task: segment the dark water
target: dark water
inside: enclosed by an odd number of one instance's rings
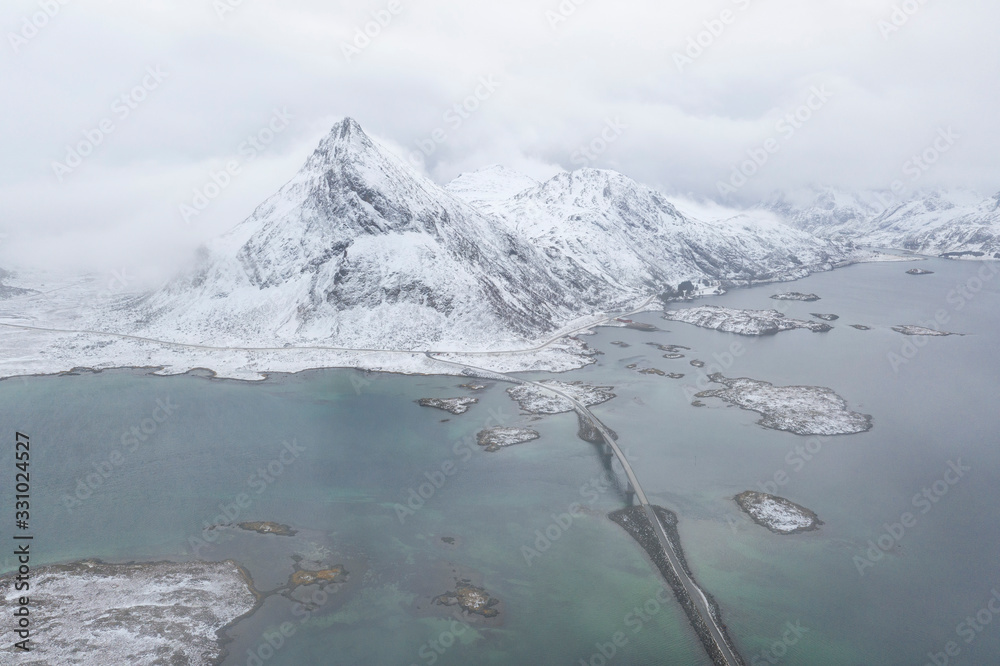
[[[575,415],[523,418],[498,384],[481,393],[481,402],[461,417],[417,406],[416,398],[465,396],[461,378],[373,375],[334,369],[249,384],[192,377],[159,378],[128,371],[0,382],[0,422],[32,436],[36,565],[96,557],[111,561],[181,559],[235,559],[247,565],[259,589],[272,590],[288,579],[296,556],[350,570],[350,581],[308,612],[283,597],[270,597],[257,614],[231,628],[228,664],[251,664],[248,649],[268,664],[601,664],[617,631],[627,639],[609,664],[703,664],[708,662],[678,607],[656,601],[659,579],[641,551],[604,514],[623,506],[619,494],[602,484],[604,471],[593,447],[577,438]],[[974,276],[980,264],[936,261],[921,264],[937,273],[923,278],[904,274],[913,264],[859,265],[783,286],[738,291],[708,302],[744,307],[782,306],[767,297],[784,289],[818,293],[822,302],[783,304],[791,317],[831,312],[842,316],[828,335],[796,331],[765,339],[744,338],[663,321],[654,313],[640,318],[672,330],[655,334],[604,328],[588,340],[605,354],[597,365],[560,377],[614,385],[619,397],[593,411],[619,433],[650,499],[676,511],[689,562],[704,588],[715,596],[747,661],[788,637],[769,657],[787,664],[923,664],[953,640],[961,651],[952,664],[995,664],[1000,658],[1000,616],[970,636],[959,624],[985,607],[1000,580],[1000,477],[996,387],[1000,369],[997,335],[1000,311],[996,278],[961,306],[952,288]],[[709,400],[709,408],[692,408],[690,390],[702,373],[687,363],[696,357],[727,373],[785,384],[828,385],[876,421],[872,433],[812,442],[809,461],[794,451],[810,440],[758,427],[756,415]],[[772,534],[744,519],[731,497],[775,479],[782,484],[766,488],[815,510],[826,523],[819,532],[787,537]],[[468,577],[503,601],[501,621],[455,621],[446,608],[430,606],[430,598],[454,588],[455,577]],[[487,455],[473,443],[476,431],[497,423],[536,427],[541,440]],[[214,544],[200,546],[203,526],[222,521],[278,521],[300,530],[293,539],[221,529]],[[940,309],[951,318],[946,328],[969,336],[926,340],[910,350],[890,326],[930,321]],[[857,559],[907,512],[916,520],[872,566],[859,567]],[[950,461],[971,468],[923,513],[912,497],[944,478]],[[634,362],[688,375],[683,380],[641,375],[624,367]],[[692,346],[684,360],[664,360],[650,342]],[[265,641],[285,622],[295,630],[275,651]],[[575,501],[585,509],[566,529],[554,526]],[[398,509],[420,491],[427,497],[411,514]],[[545,530],[559,536],[542,553],[535,540]],[[851,323],[872,325],[872,332],[852,330]]]

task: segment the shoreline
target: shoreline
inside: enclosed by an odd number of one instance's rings
[[[200,359],[198,365],[174,372],[169,369],[184,366],[179,364],[159,363],[140,365],[124,361],[107,361],[108,367],[85,366],[85,359],[75,360],[72,368],[15,374],[0,368],[0,381],[17,378],[58,376],[78,370],[91,371],[148,369],[153,376],[183,376],[199,370],[211,373],[211,379],[226,379],[248,382],[263,382],[277,375],[294,375],[315,370],[350,369],[373,373],[418,376],[449,376],[450,372],[422,372],[420,366],[429,353],[449,357],[493,358],[498,361],[498,373],[541,372],[563,374],[583,368],[597,361],[585,343],[574,336],[590,334],[598,327],[614,326],[615,319],[646,313],[662,313],[672,304],[710,298],[716,294],[703,295],[690,299],[664,299],[656,294],[646,297],[638,307],[622,313],[584,315],[557,330],[556,336],[540,341],[528,341],[523,344],[541,343],[532,347],[498,351],[482,350],[442,351],[355,349],[322,346],[280,347],[218,347],[104,331],[59,329],[0,322],[0,329],[63,336],[104,336],[127,342],[154,345],[170,349],[191,349],[207,354],[286,354],[304,353],[342,355],[347,358],[332,359],[330,363],[306,360],[299,364],[292,362],[284,363],[296,369],[282,370],[269,369],[283,364],[262,362],[260,371],[248,368],[250,361],[238,368],[224,368],[224,363],[211,367]],[[804,267],[805,275],[743,281],[721,281],[727,290],[742,289],[796,282],[811,276],[863,264],[926,260],[940,257],[915,255],[904,250],[871,249],[869,257],[857,257],[849,261]],[[416,367],[393,363],[384,357],[408,356]],[[538,355],[519,364],[514,360],[532,355]],[[371,357],[369,362],[362,361],[364,356]],[[580,346],[574,350],[568,349],[575,344]],[[567,348],[556,348],[562,342]],[[594,319],[584,325],[579,322]],[[898,254],[886,255],[890,251]]]

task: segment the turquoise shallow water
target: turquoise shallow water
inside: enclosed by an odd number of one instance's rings
[[[577,438],[574,414],[529,421],[497,384],[479,395],[483,401],[461,417],[417,406],[416,398],[464,396],[460,378],[377,375],[332,369],[248,384],[191,376],[164,378],[123,371],[0,382],[0,423],[32,435],[36,565],[96,557],[110,561],[189,559],[203,527],[228,509],[238,520],[280,521],[301,531],[292,539],[222,531],[201,557],[244,561],[261,590],[277,588],[292,572],[292,554],[348,567],[351,580],[305,617],[286,599],[272,596],[257,614],[231,628],[228,664],[247,664],[249,651],[266,655],[267,664],[442,664],[602,663],[599,651],[620,631],[629,639],[609,662],[621,664],[708,664],[682,612],[672,601],[641,617],[634,610],[655,599],[660,581],[638,546],[604,515],[623,506],[616,491],[588,492],[604,475],[594,448]],[[708,302],[741,307],[774,307],[770,294],[783,290],[815,291],[823,301],[784,304],[790,316],[835,312],[842,317],[828,335],[797,331],[761,339],[743,338],[664,321],[654,312],[640,317],[671,332],[601,329],[587,340],[603,353],[598,364],[560,377],[613,385],[619,397],[593,410],[620,435],[650,498],[677,512],[686,555],[699,581],[721,604],[726,622],[748,661],[782,639],[790,622],[807,630],[782,649],[780,664],[922,664],[954,640],[962,651],[951,663],[995,663],[1000,653],[1000,617],[967,644],[955,631],[1000,588],[996,393],[1000,356],[996,349],[1000,304],[994,280],[959,310],[952,288],[976,274],[980,264],[934,261],[921,264],[937,274],[921,278],[904,275],[910,264],[856,266],[786,285],[737,291]],[[756,415],[709,400],[708,408],[695,409],[688,390],[700,376],[691,358],[722,364],[725,373],[787,384],[828,385],[876,421],[872,433],[824,440],[808,461],[793,451],[807,439],[758,427]],[[825,523],[819,532],[782,538],[748,522],[730,498],[773,479],[784,471],[778,493],[816,511]],[[502,622],[456,624],[444,609],[429,609],[430,598],[453,588],[455,576],[469,576],[502,601]],[[908,354],[906,339],[888,327],[927,321],[940,309],[952,318],[946,328],[971,335],[930,340],[905,364],[894,368],[888,354]],[[487,455],[473,443],[476,431],[496,422],[537,428],[541,440]],[[855,559],[906,511],[919,515],[886,556],[860,574]],[[959,459],[972,469],[924,514],[911,501]],[[576,501],[586,509],[540,556],[527,562],[523,552]],[[80,503],[65,500],[114,460],[110,474]],[[624,367],[632,362],[687,374],[684,380],[642,375]],[[265,636],[286,621],[296,630],[276,651],[265,648]],[[668,360],[646,342],[692,346],[685,359]],[[429,499],[401,521],[398,507],[422,489]],[[158,400],[176,410],[159,424]],[[851,329],[852,322],[876,327],[867,333]],[[252,500],[245,508],[235,504],[242,492]],[[127,437],[134,426],[146,441]]]

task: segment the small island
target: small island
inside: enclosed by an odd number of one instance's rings
[[[246,531],[253,531],[262,534],[267,534],[286,537],[292,537],[296,535],[297,531],[288,526],[272,522],[245,522],[237,524],[237,527]]]
[[[833,314],[829,314],[811,313],[811,317],[812,316],[816,318],[827,322],[831,322],[836,321],[840,319],[839,315]]]
[[[931,275],[935,272],[923,269],[915,268],[905,272],[909,275],[916,276],[920,276]]]
[[[958,335],[954,333],[913,325],[903,325],[893,327],[892,330],[898,333],[909,336],[944,337]]]
[[[872,329],[870,326],[858,324],[852,324],[851,327],[861,331],[871,331]]]
[[[790,292],[788,293],[777,294],[770,297],[774,300],[792,301],[813,302],[821,300],[819,296],[815,294],[806,294],[798,292]]]
[[[421,399],[417,401],[419,405],[443,410],[455,415],[460,415],[466,413],[471,406],[476,404],[480,401],[476,398],[460,397],[462,398],[450,398],[446,399],[428,398]]]
[[[683,310],[666,312],[664,318],[718,331],[748,336],[756,336],[773,335],[787,330],[804,329],[819,333],[831,331],[832,327],[824,323],[787,318],[784,314],[775,310],[743,310],[710,305]]]
[[[508,447],[539,439],[540,435],[537,431],[513,427],[494,427],[478,432],[477,437],[478,445],[484,447],[486,452],[495,452]]]
[[[432,603],[445,606],[458,606],[466,613],[479,615],[485,618],[496,618],[499,614],[499,609],[495,607],[501,604],[499,600],[490,596],[484,589],[474,586],[467,580],[460,580],[455,591],[447,592],[435,598]]]
[[[767,382],[747,378],[729,379],[718,372],[709,377],[715,383],[723,384],[726,388],[706,391],[696,394],[697,398],[719,398],[742,409],[757,412],[763,416],[757,423],[766,428],[784,431],[804,436],[821,435],[845,435],[866,432],[873,428],[873,417],[848,410],[846,401],[829,388],[801,386],[777,387]]]
[[[733,498],[744,512],[748,514],[754,522],[778,534],[787,535],[817,530],[823,523],[814,512],[783,498],[759,492],[747,491]]]
[[[556,414],[574,411],[574,407],[572,403],[562,397],[534,384],[520,384],[507,390],[508,395],[516,402],[523,411],[529,414]],[[589,385],[579,381],[569,383],[552,380],[544,380],[538,383],[544,386],[549,386],[566,394],[588,407],[606,402],[616,397],[613,391],[614,387],[605,387]]]
[[[299,586],[320,585],[339,584],[345,581],[347,573],[343,566],[338,565],[331,568],[313,571],[301,569],[295,571],[291,576],[289,580],[289,587],[292,591]]]

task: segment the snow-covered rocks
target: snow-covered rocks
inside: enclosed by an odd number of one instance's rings
[[[815,513],[784,498],[759,492],[747,491],[734,498],[739,507],[752,518],[754,522],[778,534],[786,535],[815,530],[822,524]]]
[[[933,273],[935,272],[923,269],[916,268],[906,271],[907,274],[913,276],[923,276],[935,274]]]
[[[817,294],[806,294],[799,292],[788,292],[786,293],[776,294],[771,297],[774,300],[791,301],[814,302],[822,299]]]
[[[36,640],[26,663],[71,665],[104,664],[217,664],[223,653],[220,631],[255,608],[258,600],[243,571],[232,561],[218,563],[162,563],[115,565],[91,562],[46,567],[33,572],[31,606]],[[0,597],[5,608],[14,608],[23,592],[14,591],[14,576],[0,577]],[[0,650],[0,663],[15,663],[6,660]]]
[[[829,325],[816,322],[788,318],[783,314],[775,310],[744,310],[708,305],[683,310],[667,311],[663,317],[668,320],[682,322],[709,329],[749,336],[770,335],[789,330],[804,329],[816,332],[826,332],[832,329]]]
[[[697,394],[698,398],[718,398],[744,409],[757,412],[763,417],[757,423],[766,428],[785,431],[804,436],[821,435],[826,436],[855,434],[871,430],[873,426],[873,417],[852,411],[848,407],[846,401],[831,389],[822,387],[794,386],[778,387],[766,382],[747,378],[729,379],[716,372],[710,378],[713,382],[725,385],[723,389],[705,391]]]
[[[915,325],[901,325],[892,327],[892,330],[898,333],[909,336],[932,337],[946,337],[960,334],[953,333]]]
[[[479,446],[485,447],[486,452],[495,452],[504,448],[524,443],[538,439],[541,435],[536,431],[522,428],[501,426],[491,428],[481,431],[477,434],[477,442]]]
[[[830,322],[836,321],[840,319],[839,315],[833,314],[811,313],[812,317],[819,319],[823,321]]]
[[[532,414],[556,414],[574,411],[574,406],[570,401],[559,395],[534,384],[520,384],[507,390],[507,392],[523,411]],[[555,389],[588,407],[606,402],[614,398],[613,387],[595,386],[581,382],[568,383],[551,380],[544,380],[539,384]]]
[[[424,398],[417,401],[420,406],[434,408],[443,410],[455,415],[460,415],[466,413],[471,406],[480,402],[477,398],[460,397],[443,399],[433,398]]]

